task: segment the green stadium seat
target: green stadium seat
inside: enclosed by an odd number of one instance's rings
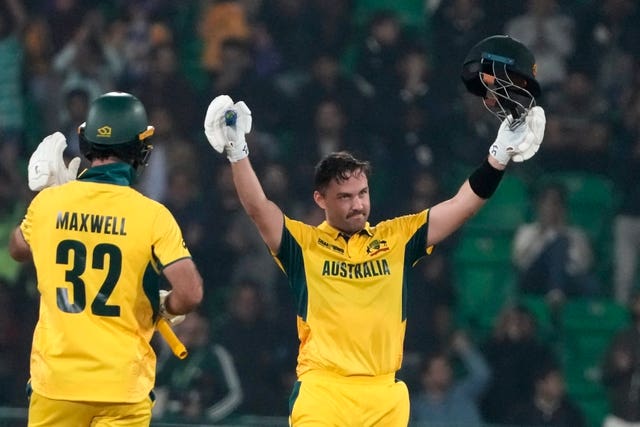
[[[574,399],[574,401],[583,412],[587,421],[588,426],[593,427],[602,427],[604,419],[609,412],[609,404],[607,398],[603,396],[602,397],[582,398]]]
[[[366,23],[373,13],[379,10],[388,10],[395,11],[400,18],[403,24],[415,28],[426,27],[427,20],[424,0],[404,0],[400,1],[394,0],[357,0],[355,10],[356,22],[362,24]]]
[[[611,224],[615,207],[615,198],[614,185],[611,178],[597,174],[582,172],[556,172],[546,176],[544,181],[551,182],[560,182],[566,187],[568,194],[568,210],[570,222],[583,227],[596,245],[606,242],[610,238]]]
[[[514,231],[518,226],[527,221],[531,208],[531,196],[526,184],[522,179],[515,175],[506,175],[503,178],[497,191],[487,202],[485,206],[473,217],[465,224],[465,228],[475,229],[475,228],[495,230],[510,233]]]
[[[457,315],[459,322],[465,326],[476,337],[485,336],[492,328],[495,320],[506,303],[514,298],[514,279],[511,269],[503,266],[456,263],[454,267],[454,277],[457,294]]]
[[[468,228],[464,230],[462,235],[455,248],[453,254],[454,262],[468,264],[499,264],[502,266],[511,264],[511,248],[513,237],[511,234],[504,234],[492,230]]]
[[[574,298],[567,300],[562,309],[561,318],[561,326],[566,333],[581,332],[586,332],[595,333],[600,332],[609,333],[617,331],[623,328],[628,324],[629,320],[628,310],[624,305],[620,304],[609,298],[586,298]]]
[[[567,385],[569,393],[577,402],[582,404],[591,426],[600,421],[606,412],[606,391],[601,382],[601,366],[606,352],[615,333],[628,325],[628,313],[625,307],[612,300],[604,298],[578,298],[568,300],[562,309],[560,322],[561,326],[562,357]]]

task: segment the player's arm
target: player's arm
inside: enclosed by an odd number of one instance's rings
[[[166,297],[163,302],[163,308],[171,315],[179,315],[186,314],[192,311],[201,303],[203,296],[203,281],[201,276],[197,269],[195,264],[191,258],[184,258],[173,263],[167,266],[163,269],[163,274],[168,281],[171,287],[171,291]]]
[[[26,241],[19,226],[14,229],[14,230],[10,237],[9,244],[9,252],[11,257],[15,260],[19,262],[24,262],[28,261],[32,259],[32,253],[29,245]]]
[[[487,199],[479,196],[472,188],[468,178],[453,197],[436,205],[430,209],[429,218],[429,225],[427,241],[428,246],[434,245],[445,239],[459,228],[470,218],[486,203]],[[494,176],[489,178],[496,188],[506,166],[498,163],[491,155],[487,157],[488,166],[495,169]]]
[[[489,157],[470,176],[463,184],[455,196],[432,207],[429,214],[429,225],[427,239],[427,246],[437,244],[455,231],[478,211],[493,194],[497,189],[507,164],[512,160],[521,162],[530,158],[536,153],[543,139],[546,121],[544,111],[541,107],[534,107],[528,114],[525,121],[519,126],[512,130],[509,125],[511,118],[505,118],[499,129],[496,139],[489,149]]]
[[[259,181],[252,167],[248,157],[231,163],[233,175],[234,184],[241,203],[244,209],[252,219],[256,225],[265,243],[272,252],[277,253],[279,249],[281,241],[284,222],[284,214],[277,205],[267,198]]]
[[[222,95],[215,98],[209,106],[205,119],[204,127],[206,136],[213,148],[220,153],[225,152],[231,165],[235,187],[242,206],[255,223],[264,241],[271,251],[278,252],[281,243],[281,239],[284,222],[284,215],[280,208],[267,197],[248,158],[249,151],[245,138],[245,134],[250,132],[252,121],[251,112],[244,102],[240,101],[234,104],[230,97]],[[230,121],[226,114],[229,110],[233,112],[233,120]]]

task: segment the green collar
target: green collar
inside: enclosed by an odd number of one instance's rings
[[[78,180],[94,182],[114,184],[117,185],[130,186],[134,183],[136,176],[136,171],[132,166],[124,163],[114,163],[106,165],[96,166],[84,170],[78,177]]]

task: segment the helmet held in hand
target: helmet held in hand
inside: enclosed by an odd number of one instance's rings
[[[516,127],[523,119],[526,114],[536,103],[536,98],[540,96],[541,89],[536,77],[536,64],[534,55],[525,45],[516,39],[506,35],[496,35],[485,38],[475,45],[468,53],[463,64],[461,77],[468,91],[473,94],[482,98],[486,107],[502,121],[510,115],[513,122],[511,127]]]

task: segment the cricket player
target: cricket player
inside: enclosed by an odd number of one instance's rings
[[[32,427],[86,427],[150,426],[156,365],[156,356],[150,342],[159,315],[175,324],[199,304],[202,298],[202,280],[186,246],[176,220],[164,206],[130,188],[138,172],[146,165],[152,146],[149,141],[155,129],[148,125],[145,108],[138,99],[128,93],[110,92],[99,97],[91,104],[86,122],[79,127],[80,150],[92,165],[75,179],[81,158],[75,158],[66,167],[62,154],[67,144],[64,136],[57,132],[45,138],[31,157],[28,168],[30,189],[39,192],[32,201],[21,224],[15,229],[10,240],[10,254],[18,261],[34,260],[40,303],[39,317],[33,336],[30,366],[28,425]],[[159,291],[158,273],[164,274],[172,291]]]
[[[456,231],[485,204],[497,188],[507,165],[511,160],[521,162],[534,156],[542,142],[546,120],[543,109],[535,104],[532,93],[538,93],[533,57],[521,43],[507,37],[484,41],[465,62],[465,70],[476,69],[462,78],[483,88],[482,96],[486,103],[502,120],[495,140],[490,144],[489,155],[461,186],[453,197],[421,212],[394,218],[373,225],[368,222],[371,206],[368,179],[371,165],[347,152],[331,153],[316,165],[314,201],[325,212],[325,221],[318,226],[309,225],[289,217],[266,196],[249,160],[245,134],[251,131],[252,120],[251,111],[245,103],[221,94],[210,103],[204,122],[204,130],[209,142],[216,151],[225,153],[230,162],[236,191],[245,210],[254,222],[276,262],[286,275],[296,299],[298,336],[300,343],[297,365],[297,381],[290,397],[289,422],[294,427],[319,426],[361,427],[366,426],[407,426],[409,418],[409,397],[406,385],[394,377],[401,366],[406,322],[407,270],[432,251],[432,247]]]

